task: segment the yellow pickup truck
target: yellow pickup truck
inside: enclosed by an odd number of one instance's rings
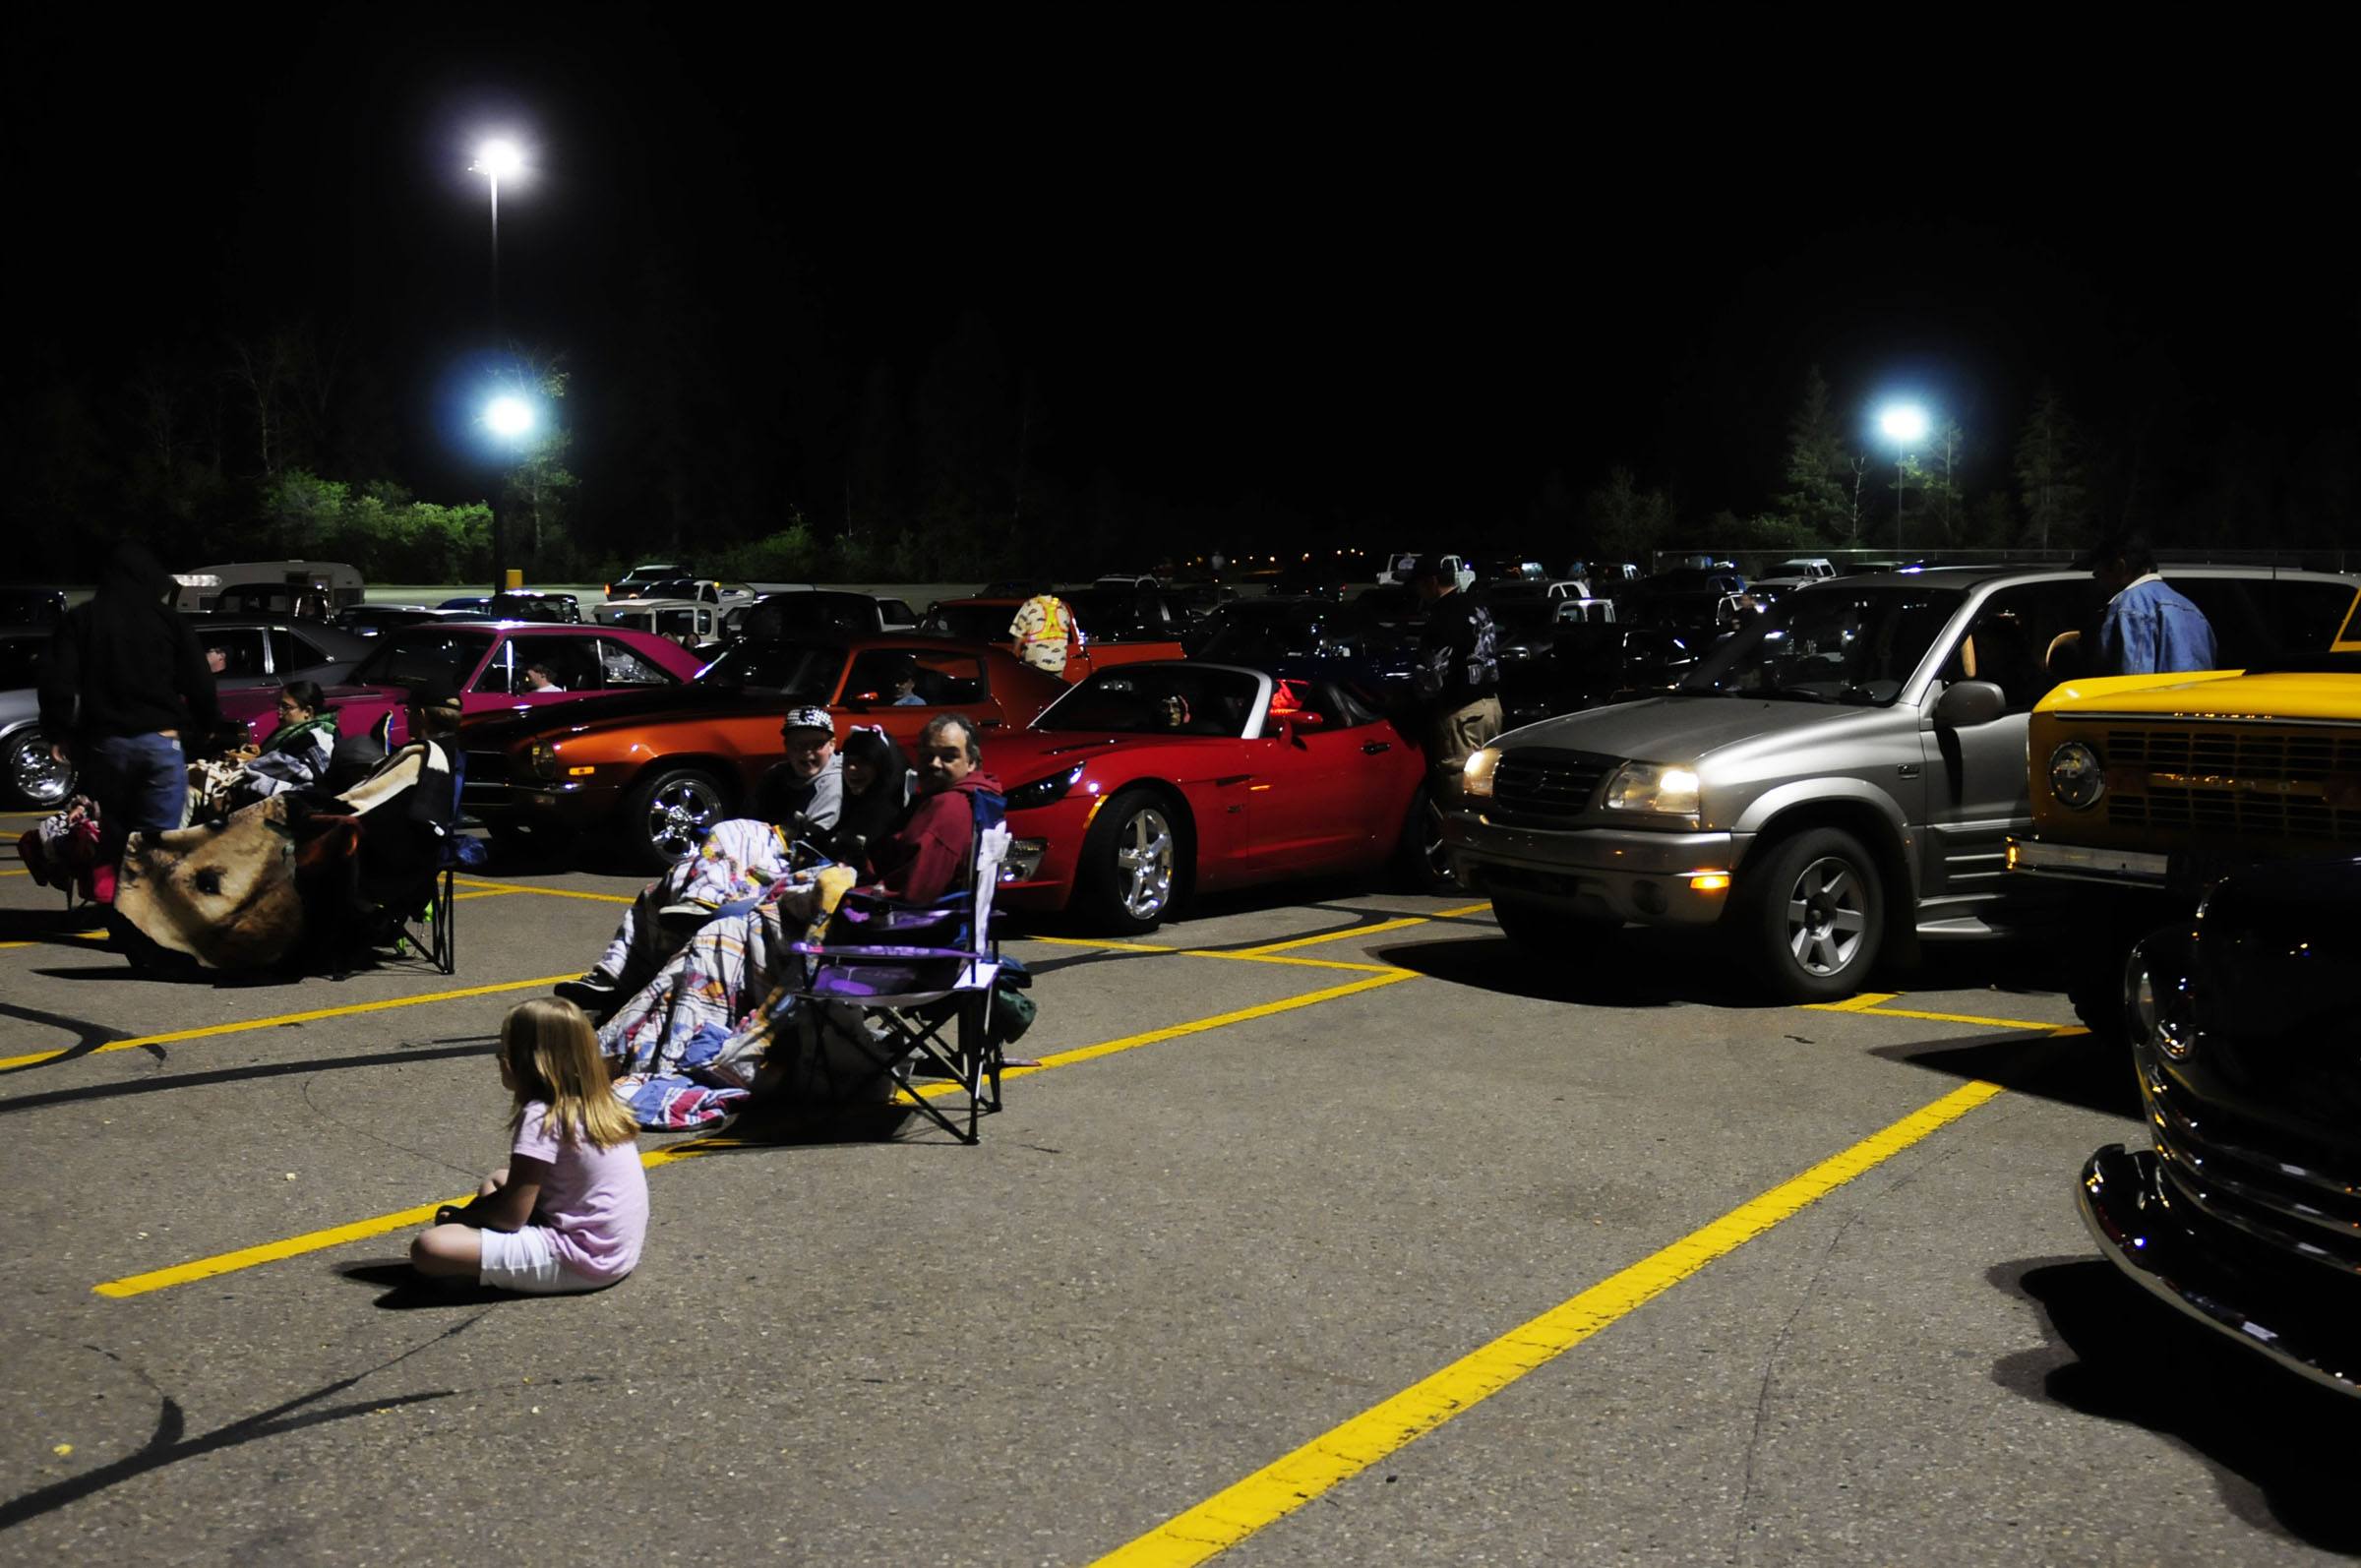
[[[2328,653],[2285,657],[2249,670],[2077,680],[2055,688],[2033,707],[2028,730],[2032,826],[2008,844],[2010,872],[2084,883],[2089,903],[2076,911],[2078,939],[2068,986],[2079,1014],[2102,1038],[2122,1033],[2122,959],[2140,935],[2190,914],[2207,885],[2231,871],[2262,861],[2361,853],[2361,600],[2356,601]]]

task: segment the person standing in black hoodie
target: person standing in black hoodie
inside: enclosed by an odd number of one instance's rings
[[[187,789],[183,735],[209,732],[222,722],[212,673],[190,628],[168,601],[176,586],[155,558],[143,546],[127,542],[114,549],[93,599],[68,612],[54,633],[39,695],[41,721],[61,761],[74,761],[81,773],[80,789],[100,805],[101,852],[111,863],[132,831],[154,832],[180,827]]]
[[[1438,555],[1422,556],[1409,577],[1426,611],[1415,680],[1426,729],[1424,740],[1438,804],[1456,801],[1460,774],[1469,755],[1500,735],[1503,725],[1494,623],[1487,608],[1459,590],[1455,574]]]

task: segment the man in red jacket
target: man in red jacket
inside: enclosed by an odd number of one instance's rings
[[[936,716],[922,732],[915,754],[920,799],[905,825],[872,851],[872,866],[878,874],[878,890],[888,897],[906,903],[928,904],[957,887],[969,869],[975,838],[975,795],[1001,793],[998,779],[979,770],[980,747],[976,728],[965,716],[953,713]]]

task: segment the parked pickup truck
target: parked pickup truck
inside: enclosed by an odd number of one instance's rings
[[[2009,844],[2009,865],[2018,874],[2073,887],[2079,907],[2067,985],[2078,1013],[2097,1036],[2117,1037],[2125,1026],[2125,962],[2135,941],[2158,927],[2187,918],[2210,883],[2241,868],[2265,862],[2361,853],[2361,605],[2355,605],[2328,653],[2284,655],[2235,671],[2078,680],[2055,689],[2034,708],[2028,731],[2030,824]]]
[[[1508,734],[1470,757],[1444,825],[1446,844],[1465,885],[1491,898],[1503,932],[1555,962],[1577,961],[1622,922],[1718,929],[1776,994],[1796,1001],[1840,997],[1863,986],[1880,953],[1924,938],[1996,936],[2056,920],[2062,889],[2006,873],[2006,840],[2031,820],[2026,765],[2028,715],[2055,683],[2047,659],[2099,610],[2098,586],[2087,575],[2054,570],[1986,567],[1860,575],[1801,587],[1718,647],[1665,695],[1554,718]],[[2277,652],[2273,638],[2314,635],[2325,645],[2351,600],[2352,579],[2257,568],[2175,569],[2170,580],[2209,612],[2225,661]]]

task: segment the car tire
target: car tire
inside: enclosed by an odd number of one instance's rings
[[[0,747],[0,780],[10,798],[29,807],[46,811],[62,806],[72,793],[77,773],[71,764],[58,763],[51,754],[49,739],[35,726],[29,726],[12,734]]]
[[[1442,815],[1432,803],[1429,791],[1422,784],[1415,793],[1403,824],[1394,859],[1397,881],[1408,891],[1432,895],[1449,895],[1460,886],[1444,841]]]
[[[1791,1002],[1827,1001],[1853,995],[1867,981],[1882,946],[1885,907],[1882,880],[1874,860],[1856,837],[1839,828],[1810,828],[1774,845],[1742,875],[1731,912],[1741,954],[1775,994]]]
[[[727,815],[727,804],[721,786],[709,774],[694,768],[662,768],[650,773],[627,794],[618,820],[623,846],[643,869],[658,874],[698,848],[708,830]]]
[[[1077,904],[1081,913],[1097,928],[1132,935],[1153,930],[1173,907],[1180,882],[1183,842],[1177,809],[1162,796],[1141,789],[1120,793],[1100,809],[1085,837],[1077,871]]]
[[[1586,916],[1551,907],[1495,896],[1491,907],[1502,934],[1516,946],[1536,956],[1564,961],[1612,937],[1623,923],[1609,916]]]

